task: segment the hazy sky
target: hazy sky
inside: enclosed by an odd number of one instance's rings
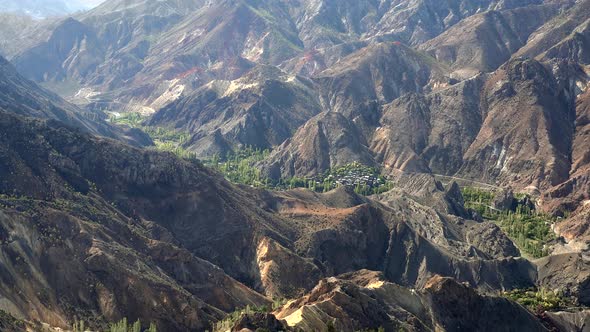
[[[103,2],[105,0],[78,0],[78,2],[83,3],[83,4],[88,6],[92,6],[92,7],[97,5]]]

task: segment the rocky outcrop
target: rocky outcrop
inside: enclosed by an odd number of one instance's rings
[[[423,288],[416,290],[407,290],[385,280],[382,275],[371,271],[361,271],[323,280],[305,297],[291,302],[275,313],[277,317],[286,321],[289,326],[305,330],[326,330],[328,321],[337,331],[353,331],[361,329],[374,329],[381,327],[388,331],[403,329],[409,331],[440,330],[447,331],[471,330],[484,331],[508,331],[514,328],[524,331],[544,331],[545,329],[536,317],[519,305],[502,298],[483,296],[466,286],[458,283],[451,279],[438,276],[432,277]],[[511,319],[507,320],[501,318],[500,312],[509,312]]]
[[[432,314],[439,327],[447,331],[475,330],[480,331],[509,331],[516,328],[520,331],[542,331],[546,329],[538,319],[518,304],[511,302],[507,299],[480,295],[472,289],[451,279],[436,276],[429,280],[424,289],[428,304],[432,309]],[[511,320],[503,319],[505,312]],[[501,311],[503,314],[498,315]]]
[[[547,257],[536,262],[539,273],[539,283],[541,286],[551,290],[558,291],[564,296],[573,300],[573,302],[583,305],[590,303],[590,263],[586,254],[580,253],[567,253]]]
[[[195,162],[181,161],[169,154],[146,151],[71,130],[60,123],[26,119],[0,112],[0,170],[13,176],[0,178],[2,209],[0,236],[5,245],[6,269],[0,290],[10,301],[9,310],[23,317],[48,322],[54,326],[66,326],[78,311],[84,318],[97,311],[107,320],[117,320],[123,316],[148,322],[155,315],[159,326],[173,330],[188,328],[201,329],[240,306],[265,304],[267,300],[256,291],[275,297],[296,297],[310,290],[320,278],[367,268],[382,271],[387,279],[409,287],[421,287],[434,273],[452,276],[482,289],[493,290],[532,286],[535,274],[526,261],[506,256],[512,254],[510,241],[483,241],[467,234],[478,226],[473,222],[437,212],[401,194],[391,195],[385,205],[358,195],[345,187],[323,195],[302,190],[279,193],[236,187]],[[15,284],[26,293],[13,294]],[[67,273],[56,266],[68,266]]]
[[[305,78],[289,75],[273,67],[260,66],[253,69],[242,78],[232,81],[214,81],[194,93],[180,98],[163,109],[149,120],[149,125],[168,127],[182,130],[190,133],[192,137],[187,144],[187,148],[197,153],[198,157],[211,157],[216,153],[222,156],[236,148],[247,146],[267,149],[277,145],[290,138],[293,132],[321,110],[318,100],[313,91],[314,87],[313,83]]]
[[[394,284],[386,281],[380,273],[369,271],[358,272],[322,280],[309,294],[297,300],[292,301],[275,313],[277,318],[285,320],[288,325],[293,328],[314,331],[327,330],[329,323],[336,331],[354,331],[364,329],[375,329],[381,327],[388,331],[404,328],[411,331],[425,329],[432,324],[418,294]]]
[[[466,79],[483,72],[490,72],[494,71],[507,61],[515,53],[527,43],[528,36],[558,13],[557,7],[564,4],[546,4],[544,5],[534,5],[503,11],[490,11],[471,16],[461,21],[437,37],[419,46],[419,49],[423,50],[441,62],[450,65],[453,70],[452,77]]]
[[[258,245],[256,254],[261,283],[266,295],[271,298],[295,298],[301,296],[315,285],[323,274],[311,259],[307,259],[297,255],[270,238],[263,238]]]
[[[578,312],[565,312],[547,313],[547,315],[552,324],[557,327],[561,331],[565,331],[584,332],[588,331],[588,327],[590,323],[590,312],[585,310]]]
[[[271,314],[267,313],[255,313],[253,314],[243,314],[230,330],[233,332],[256,331],[261,330],[272,332],[288,331],[282,321],[277,320],[275,316]]]
[[[551,71],[542,64],[533,60],[516,60],[508,63],[490,77],[486,83],[482,98],[486,98],[483,112],[485,120],[477,137],[464,156],[465,162],[459,173],[465,176],[508,185],[513,184],[522,188],[529,186],[545,189],[567,180],[570,166],[568,151],[572,143],[574,114],[566,97],[561,89]]]
[[[358,128],[341,114],[334,112],[328,112],[317,115],[300,128],[293,137],[282,143],[263,163],[263,172],[274,179],[297,177],[312,177],[332,168],[349,164],[356,161],[364,165],[376,165]]]
[[[509,189],[499,191],[495,193],[493,200],[493,207],[499,210],[514,210],[516,206],[516,202],[512,188],[507,188]]]
[[[374,118],[378,114],[363,114],[359,108],[368,102],[375,101],[382,103],[388,103],[406,93],[427,91],[439,80],[444,81],[444,69],[420,53],[408,47],[398,43],[378,43],[364,48],[348,56],[316,76],[316,80],[319,85],[323,104],[329,110],[344,114],[348,119],[353,119],[359,116],[370,119]]]

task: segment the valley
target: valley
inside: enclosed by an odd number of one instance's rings
[[[9,332],[280,331],[565,331],[586,331],[590,317],[590,112],[590,0],[448,0],[217,0],[112,0],[86,7],[30,0],[20,4],[0,1],[0,158],[0,330]]]

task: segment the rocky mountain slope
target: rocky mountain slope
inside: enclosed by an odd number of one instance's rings
[[[255,146],[261,148],[271,148],[290,138],[293,132],[322,110],[314,91],[316,84],[305,78],[287,74],[274,67],[259,65],[237,80],[215,80],[193,92],[186,94],[162,109],[149,120],[148,125],[169,127],[191,133],[192,139],[186,144],[200,156],[224,155],[238,146]]]
[[[95,324],[128,316],[148,321],[156,319],[160,327],[169,330],[203,329],[237,307],[266,304],[273,297],[293,298],[311,290],[321,278],[364,269],[382,271],[386,279],[408,287],[428,287],[428,279],[437,274],[449,276],[485,291],[530,287],[536,283],[536,267],[522,258],[509,240],[491,223],[478,223],[439,213],[401,194],[391,193],[385,204],[361,197],[344,188],[324,195],[303,191],[283,192],[256,191],[232,185],[195,162],[181,161],[169,154],[145,151],[71,130],[56,121],[45,122],[27,119],[1,112],[1,165],[2,174],[14,174],[1,179],[3,266],[6,270],[0,288],[9,310],[17,316],[63,326],[77,317],[99,317]],[[25,291],[14,294],[15,286]]]
[[[588,249],[590,213],[588,131],[590,64],[590,1],[332,0],[114,1],[68,18],[35,22],[0,34],[2,50],[14,65],[0,57],[0,270],[0,329],[46,325],[62,329],[81,319],[97,330],[123,318],[154,323],[163,331],[221,330],[352,331],[383,328],[387,331],[507,331],[582,330],[589,313],[579,308],[590,304]],[[376,174],[355,176],[383,181],[385,189],[363,197],[359,183],[315,187],[333,181],[334,171],[354,163]],[[206,165],[221,168],[256,180],[245,185],[231,183]],[[58,92],[77,106],[39,87],[35,82]],[[312,190],[293,189],[299,180]],[[157,146],[142,149],[153,142],[140,128],[151,134]],[[134,128],[120,127],[111,122],[126,122]],[[463,190],[455,181],[472,186]]]
[[[260,63],[277,65],[295,58],[307,63],[319,52],[334,53],[329,48],[342,48],[342,44],[379,41],[394,41],[416,46],[438,35],[471,15],[488,10],[506,10],[527,6],[541,6],[541,1],[510,2],[487,0],[477,2],[455,1],[443,4],[426,0],[381,2],[371,0],[338,2],[330,0],[287,3],[254,0],[242,1],[226,0],[213,3],[205,1],[177,1],[164,3],[156,1],[110,1],[88,12],[45,27],[52,35],[28,35],[12,43],[23,44],[12,60],[27,77],[46,82],[75,81],[95,91],[104,93],[103,102],[123,101],[136,110],[146,107],[157,111],[159,106],[151,104],[173,85],[188,87],[205,84],[212,79],[225,75],[244,59]],[[537,18],[538,23],[555,13],[554,9]],[[41,68],[35,60],[49,55],[53,58],[45,60]],[[67,29],[72,25],[76,25],[77,29]],[[77,91],[69,91],[73,97]],[[110,107],[122,107],[116,103]],[[60,52],[45,52],[56,49]]]
[[[490,72],[495,70],[507,61],[515,53],[526,44],[530,35],[538,28],[555,15],[557,4],[544,4],[499,11],[495,10],[471,16],[460,22],[437,37],[422,44],[419,48],[430,54],[439,61],[450,65],[453,70],[452,76],[465,79],[474,76],[481,72]]]
[[[516,329],[523,331],[544,331],[545,329],[535,317],[521,307],[504,299],[479,295],[471,289],[452,280],[438,276],[432,277],[424,287],[417,291],[410,291],[389,282],[378,273],[367,271],[357,272],[323,280],[306,296],[285,306],[276,316],[285,319],[288,323],[304,330],[324,330],[328,328],[325,322],[334,319],[336,330],[358,330],[375,326],[381,324],[383,317],[392,317],[387,325],[383,326],[385,330],[399,330],[416,331],[442,329],[450,331],[460,330],[464,328],[481,331],[488,330],[505,331]],[[505,313],[509,313],[512,320],[508,321],[501,318]],[[364,303],[363,307],[355,306],[359,302]]]
[[[151,139],[139,131],[124,129],[110,125],[103,120],[104,114],[100,112],[85,111],[65,101],[56,95],[39,87],[34,83],[22,77],[8,61],[0,56],[0,110],[6,111],[31,117],[58,120],[86,132],[102,136],[119,139],[137,145],[151,145]]]
[[[479,14],[464,20],[438,37],[418,48],[438,58],[443,64],[430,59],[425,67],[439,74],[428,77],[414,89],[409,89],[388,99],[384,97],[393,86],[398,87],[409,77],[406,72],[400,79],[389,73],[392,82],[370,75],[348,79],[335,74],[337,68],[346,68],[357,76],[364,71],[362,65],[347,59],[361,58],[382,73],[389,72],[367,52],[375,45],[354,52],[326,70],[314,75],[320,87],[320,97],[325,108],[342,114],[346,119],[338,122],[330,132],[347,143],[345,153],[340,147],[324,143],[322,150],[317,147],[323,136],[309,131],[317,119],[300,128],[295,137],[278,147],[264,164],[267,173],[273,177],[310,176],[355,159],[370,165],[382,165],[386,171],[426,172],[479,180],[494,184],[515,186],[522,190],[556,191],[546,197],[558,197],[559,188],[571,187],[570,180],[586,173],[577,166],[586,148],[576,144],[575,137],[579,135],[583,139],[583,121],[575,120],[581,107],[583,115],[584,95],[587,89],[588,71],[584,57],[584,9],[588,1],[579,1],[573,8],[561,7],[563,13],[551,20],[556,11],[555,3]],[[513,47],[508,40],[500,42],[508,47],[504,53],[488,51],[483,48],[495,44],[480,38],[472,40],[481,42],[480,46],[462,43],[460,47],[474,47],[483,57],[472,57],[467,49],[451,51],[470,59],[503,54],[493,65],[468,64],[456,57],[448,58],[437,50],[450,47],[451,40],[463,41],[458,31],[463,31],[473,25],[474,36],[484,32],[504,38],[515,36]],[[532,26],[528,29],[519,29],[520,36],[507,32],[500,33],[493,29],[511,27],[509,18],[522,19]],[[552,34],[542,32],[560,33],[566,21],[575,30],[565,39],[556,41],[560,46],[548,44]],[[546,46],[535,60],[518,58],[542,44]],[[557,200],[553,205],[546,199],[546,209],[557,212]],[[469,69],[469,78],[462,80],[462,75],[456,71]],[[327,156],[349,156],[328,162]],[[584,201],[583,195],[577,195],[574,205]],[[355,132],[358,139],[346,138],[349,132]],[[348,121],[347,130],[341,129],[343,121]],[[417,53],[421,59],[429,59],[424,53]],[[385,56],[389,63],[396,56]],[[489,20],[504,20],[495,25]],[[532,14],[538,21],[525,18]],[[396,68],[419,68],[406,65]],[[418,83],[418,78],[407,81]],[[577,209],[570,205],[566,210]]]
[[[157,317],[162,330],[205,329],[209,321],[223,317],[223,312],[249,304],[262,305],[268,300],[228,276],[210,263],[197,258],[173,241],[160,241],[159,237],[170,239],[169,232],[150,221],[139,219],[133,212],[122,213],[110,196],[115,186],[127,186],[108,175],[106,169],[111,162],[127,164],[132,160],[121,158],[127,151],[135,151],[139,160],[154,158],[152,162],[158,166],[147,173],[130,175],[135,179],[143,178],[138,186],[168,180],[160,179],[161,170],[169,168],[180,171],[195,172],[195,168],[174,160],[169,164],[165,155],[150,154],[71,131],[58,122],[45,123],[13,116],[2,112],[2,173],[12,175],[2,178],[2,242],[3,270],[2,295],[6,302],[6,308],[19,317],[38,320],[57,326],[65,327],[76,318],[116,320],[128,315],[153,319]],[[84,178],[90,171],[94,174],[91,178]],[[121,169],[114,164],[110,170]],[[119,156],[107,157],[111,152]],[[14,288],[23,290],[15,293]]]

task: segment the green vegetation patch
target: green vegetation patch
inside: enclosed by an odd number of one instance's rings
[[[120,125],[126,125],[133,128],[143,128],[143,122],[145,119],[145,117],[138,113],[128,112],[130,113],[122,113],[117,115],[111,114],[109,117],[109,122]]]
[[[253,306],[247,305],[245,308],[239,309],[229,314],[222,320],[214,324],[213,329],[214,332],[223,332],[231,330],[234,325],[240,320],[242,316],[246,315],[250,315],[256,313],[270,313],[274,310],[276,310],[283,306],[287,301],[283,299],[278,299],[273,302],[271,307],[266,305],[260,306]]]
[[[306,188],[316,192],[327,192],[342,186],[353,187],[356,193],[363,195],[370,195],[383,193],[392,189],[394,185],[382,175],[379,169],[356,162],[328,170],[324,174],[311,178],[301,178],[297,177],[273,180],[263,176],[257,164],[267,158],[271,151],[267,149],[261,149],[247,146],[241,149],[223,156],[215,156],[209,160],[204,160],[204,164],[216,170],[223,175],[230,181],[234,183],[272,190],[288,190],[298,188]],[[151,137],[155,144],[157,150],[171,152],[182,158],[196,160],[196,154],[188,150],[184,147],[190,138],[190,133],[159,127],[144,126],[145,117],[137,113],[125,113],[120,115],[110,117],[110,122],[141,129]]]
[[[257,164],[267,158],[270,154],[270,150],[265,150],[247,147],[234,153],[229,154],[223,158],[216,156],[204,163],[225,176],[229,181],[254,187],[275,190],[288,190],[298,188],[305,188],[317,192],[327,192],[342,186],[353,187],[356,193],[363,195],[370,195],[382,193],[392,189],[394,185],[382,175],[378,169],[360,164],[356,162],[328,170],[324,174],[311,178],[302,178],[296,177],[276,180],[272,180],[262,176]]]
[[[26,326],[25,322],[16,318],[10,314],[2,310],[0,310],[0,331],[24,331],[26,327]]]
[[[217,155],[210,160],[203,162],[208,166],[216,170],[225,176],[229,181],[250,186],[259,188],[274,189],[276,188],[275,184],[269,179],[262,176],[259,168],[255,167],[255,164],[267,158],[270,154],[270,150],[264,150],[251,147],[247,147],[234,153],[230,153],[226,156],[222,158]]]
[[[134,128],[140,129],[149,135],[154,142],[156,150],[170,152],[176,154],[179,158],[196,160],[196,154],[184,148],[184,144],[187,143],[190,138],[190,134],[187,132],[180,131],[159,127],[145,126],[144,123],[145,117],[137,113],[124,113],[117,116],[112,115],[109,119],[110,122],[120,125],[125,125]]]
[[[538,212],[524,203],[531,198],[522,194],[516,195],[517,205],[515,211],[507,210],[498,210],[493,207],[494,192],[473,188],[464,188],[462,192],[465,202],[465,207],[477,211],[484,219],[496,222],[502,229],[524,253],[534,258],[538,258],[543,257],[549,254],[546,245],[551,241],[555,239],[555,235],[551,228],[552,224],[556,221],[554,217]]]
[[[123,318],[121,321],[114,323],[110,324],[110,328],[104,332],[157,332],[156,324],[151,323],[148,329],[142,329],[142,325],[139,319],[134,324],[129,324],[127,318]],[[87,327],[84,321],[78,321],[73,324],[72,329],[73,332],[83,332],[87,331]]]
[[[528,288],[530,289],[518,289],[505,292],[502,295],[507,298],[520,304],[530,310],[534,312],[555,311],[567,308],[574,305],[565,299],[558,292],[542,289]]]

